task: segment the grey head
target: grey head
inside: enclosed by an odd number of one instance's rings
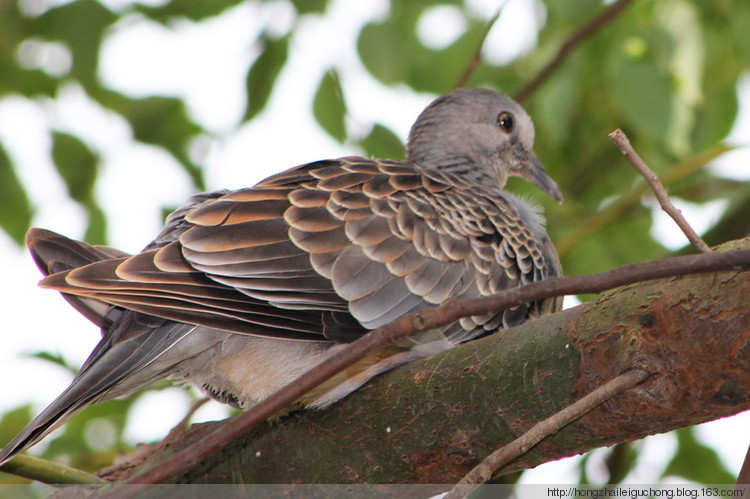
[[[492,90],[475,88],[471,89],[460,89],[434,100],[421,114],[411,129],[407,144],[408,160],[427,168],[432,168],[463,177],[479,184],[503,188],[509,176],[521,177],[533,183],[557,201],[562,201],[562,193],[533,152],[534,128],[531,119],[521,106],[510,98]]]

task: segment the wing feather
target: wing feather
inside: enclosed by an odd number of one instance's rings
[[[544,231],[521,203],[500,190],[479,190],[457,178],[450,178],[404,163],[353,158],[308,164],[274,176],[249,189],[202,194],[169,218],[168,225],[148,250],[131,257],[112,250],[83,246],[78,268],[67,268],[46,278],[43,285],[80,297],[79,303],[109,304],[161,317],[241,333],[300,339],[331,339],[347,342],[406,313],[455,299],[478,297],[559,273],[559,264]],[[451,341],[463,341],[560,305],[549,300],[497,314],[464,319],[443,329]]]

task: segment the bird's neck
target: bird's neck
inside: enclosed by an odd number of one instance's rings
[[[475,161],[471,157],[463,155],[447,155],[443,154],[438,158],[430,158],[428,155],[420,158],[414,158],[410,155],[409,160],[429,170],[437,171],[446,176],[456,180],[460,183],[467,183],[472,185],[483,186],[494,188],[502,187],[504,183],[498,177],[495,171],[491,166],[479,163]]]

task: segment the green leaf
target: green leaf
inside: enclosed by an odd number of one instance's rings
[[[187,154],[187,147],[191,138],[202,132],[202,128],[189,119],[185,107],[185,102],[179,99],[163,97],[150,97],[143,99],[132,99],[114,92],[102,92],[100,102],[105,106],[116,111],[128,120],[133,130],[136,139],[143,142],[164,147],[168,151],[178,160],[192,179],[197,190],[205,190],[205,181],[202,170],[191,162]]]
[[[360,58],[369,72],[384,84],[389,85],[409,81],[410,54],[419,49],[414,38],[393,23],[382,23],[380,24],[368,24],[360,32],[357,45]]]
[[[337,73],[332,70],[325,73],[319,85],[314,98],[313,108],[314,116],[323,129],[338,141],[343,143],[347,135],[345,123],[346,109],[343,93]]]
[[[562,261],[566,274],[571,275],[593,273],[611,269],[626,264],[649,260],[666,256],[667,251],[648,236],[652,222],[650,212],[641,206],[637,206],[627,211],[616,224],[605,226],[593,237],[583,239],[563,256]],[[585,218],[577,223],[586,224]]]
[[[377,24],[367,24],[360,33],[357,44],[360,57],[365,66],[372,75],[385,84],[407,83],[413,90],[437,93],[445,93],[451,90],[474,53],[484,24],[474,21],[468,21],[469,29],[451,45],[441,50],[428,49],[420,43],[415,32],[415,25],[409,25],[400,18],[392,18],[386,22]]]
[[[549,17],[559,24],[571,23],[574,24],[580,24],[582,20],[590,17],[594,14],[600,11],[602,7],[602,3],[596,0],[568,0],[564,2],[545,2],[545,6],[548,12]]]
[[[92,202],[86,206],[88,214],[88,226],[85,235],[85,240],[92,244],[96,244],[103,245],[107,243],[107,221],[106,216],[100,207],[96,204]]]
[[[0,227],[19,244],[23,244],[26,231],[31,224],[32,210],[26,192],[16,174],[10,159],[0,143]]]
[[[327,0],[292,0],[292,3],[300,15],[308,14],[312,13],[319,14],[323,14],[326,10],[328,4]]]
[[[703,104],[697,113],[697,125],[695,129],[695,149],[701,149],[713,145],[726,138],[734,124],[739,108],[739,102],[734,78],[715,94],[713,98]]]
[[[0,94],[17,93],[29,97],[41,94],[52,97],[56,94],[59,81],[42,71],[33,69],[31,70],[19,67],[16,55],[21,44],[29,38],[32,30],[33,24],[28,18],[20,13],[18,2],[0,2],[0,76]]]
[[[246,90],[248,102],[243,121],[247,121],[253,118],[264,109],[269,99],[278,76],[287,60],[288,55],[289,37],[285,37],[275,40],[264,37],[264,49],[249,70],[246,79]]]
[[[375,124],[369,134],[358,142],[369,156],[378,158],[401,159],[405,158],[405,149],[400,139],[389,129],[379,124]]]
[[[51,363],[62,367],[74,374],[78,373],[78,369],[68,364],[62,356],[58,354],[53,354],[49,352],[42,351],[27,355],[30,358],[34,358],[46,361]]]
[[[160,7],[152,7],[140,4],[136,4],[137,10],[151,19],[164,24],[177,18],[186,18],[195,21],[197,21],[218,15],[227,9],[241,3],[241,0],[180,0],[178,1],[172,1]]]
[[[607,481],[610,485],[621,483],[633,469],[637,461],[638,452],[633,442],[623,442],[611,448],[609,455],[605,459],[605,463],[609,472],[609,477]]]
[[[106,29],[112,24],[118,20],[118,16],[98,2],[93,0],[77,0],[49,10],[30,24],[33,30],[33,34],[47,40],[58,40],[64,42],[71,50],[73,61],[70,75],[77,79],[88,89],[98,86],[97,71],[100,46]]]
[[[725,468],[715,450],[701,443],[696,439],[692,428],[686,428],[674,432],[678,440],[678,447],[674,456],[661,476],[678,476],[703,484],[733,484],[737,478]]]
[[[558,72],[557,77],[551,80],[537,91],[536,99],[538,104],[536,107],[545,112],[539,112],[534,122],[538,130],[542,132],[547,146],[557,146],[569,138],[570,125],[575,115],[575,107],[579,102],[579,88],[576,76],[577,72],[571,70],[571,63],[567,67],[561,68]]]
[[[672,98],[669,77],[660,67],[656,59],[654,42],[645,36],[634,36],[620,43],[614,55],[614,70],[612,75],[614,96],[624,117],[628,120],[631,129],[649,136],[652,140],[662,143],[667,139],[672,115]]]
[[[32,405],[25,405],[11,410],[5,413],[0,420],[0,442],[3,442],[3,445],[8,442],[18,434],[32,419]]]
[[[115,449],[124,449],[128,447],[123,440],[123,432],[126,424],[128,411],[135,399],[131,396],[89,406],[66,423],[62,434],[50,441],[42,456],[47,459],[52,459],[62,456],[71,456],[71,463],[74,467],[88,471],[93,471],[110,464],[114,456],[112,452],[102,455],[94,452],[87,439],[87,428],[91,422],[97,419],[103,419],[111,423],[115,432]]]
[[[94,191],[98,170],[99,157],[90,150],[80,139],[68,134],[56,132],[53,135],[52,157],[57,169],[66,184],[71,198],[78,202],[86,208],[89,218],[89,223],[86,234],[86,240],[93,244],[106,244],[106,218],[94,197]]]
[[[745,238],[750,232],[750,220],[747,215],[750,213],[750,189],[748,189],[746,184],[743,195],[738,195],[736,200],[733,201],[717,224],[703,235],[703,238],[710,247],[730,240]]]
[[[99,159],[81,140],[69,134],[54,132],[53,137],[52,157],[56,167],[66,185],[71,198],[86,206],[93,200],[93,189],[96,181]]]

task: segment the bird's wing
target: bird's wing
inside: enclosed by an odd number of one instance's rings
[[[422,170],[410,164],[357,158],[346,158],[307,164],[271,177],[256,186],[209,197],[172,218],[160,241],[136,256],[106,259],[46,277],[43,286],[160,317],[241,333],[300,339],[349,341],[408,312],[456,299],[480,296],[553,275],[556,271],[529,221],[500,193],[486,193],[460,181]],[[527,319],[534,306],[488,316],[467,319],[446,329],[449,339],[460,341]]]

